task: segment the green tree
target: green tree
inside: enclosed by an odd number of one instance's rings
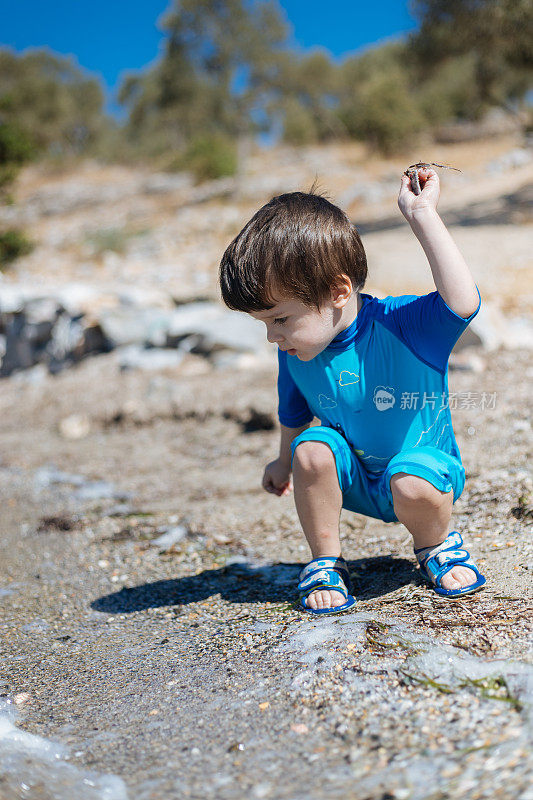
[[[411,37],[411,45],[426,75],[428,68],[436,69],[455,57],[469,55],[473,62],[473,76],[477,99],[473,104],[473,116],[478,116],[481,111],[491,105],[509,106],[509,102],[522,100],[532,84],[533,68],[533,5],[530,0],[412,0],[412,7],[420,22],[420,30]]]
[[[475,58],[472,52],[448,59],[427,75],[413,82],[413,90],[416,95],[419,107],[428,127],[435,128],[451,119],[474,119],[480,117],[485,106],[480,97],[476,84],[476,69]]]
[[[135,141],[142,142],[148,152],[160,152],[168,148],[183,149],[192,138],[223,135],[236,137],[257,128],[270,74],[276,69],[276,54],[286,40],[286,30],[278,6],[271,2],[246,2],[242,0],[180,0],[164,18],[161,25],[165,37],[163,55],[159,63],[143,74],[128,76],[121,87],[119,99],[129,110],[128,135]]]
[[[32,158],[45,154],[61,155],[85,153],[95,142],[105,126],[105,118],[102,112],[103,96],[99,83],[89,78],[70,59],[58,56],[44,50],[35,50],[19,55],[5,48],[0,48],[0,201],[9,202],[9,188],[21,166]],[[33,245],[21,230],[1,229],[0,234],[0,269],[30,251]]]
[[[69,58],[62,57],[45,50],[32,50],[19,55],[3,47],[0,51],[0,123],[16,127],[26,138],[30,139],[38,152],[55,154],[80,153],[89,150],[107,124],[103,112],[103,95],[101,87],[97,80],[90,78]]]
[[[379,150],[388,154],[401,148],[424,128],[426,124],[417,95],[413,88],[413,77],[405,42],[395,42],[372,48],[361,55],[348,58],[341,65],[339,79],[340,86],[338,114],[348,134],[354,138],[367,141]]]
[[[10,202],[9,188],[22,165],[33,157],[34,151],[32,144],[26,135],[15,125],[0,122],[0,202]],[[5,229],[0,225],[0,271],[20,256],[31,252],[33,246],[22,231],[15,229]]]
[[[12,123],[0,122],[0,193],[7,188],[15,178],[18,171],[23,164],[34,157],[34,148],[33,144],[29,138],[17,125]]]
[[[318,49],[301,56],[287,50],[278,60],[278,70],[274,80],[269,81],[273,95],[270,104],[271,113],[281,115],[285,140],[294,144],[304,144],[315,141],[323,141],[344,136],[346,132],[337,112],[338,102],[338,68],[327,51]]]

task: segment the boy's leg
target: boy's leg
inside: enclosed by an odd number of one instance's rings
[[[443,542],[448,534],[453,505],[453,491],[445,492],[441,491],[423,478],[399,471],[393,475],[390,481],[395,513],[399,521],[405,525],[412,535],[415,549],[435,546]],[[473,584],[477,578],[474,572],[466,567],[454,566],[442,579],[442,586],[446,589],[457,589]]]
[[[302,527],[314,559],[326,556],[339,556],[341,552],[339,532],[339,522],[342,503],[342,494],[339,484],[334,456],[327,444],[317,441],[303,441],[295,448],[293,462],[293,480],[295,504]],[[347,600],[340,592],[329,590],[315,590],[306,599],[307,605],[312,609],[342,606]]]

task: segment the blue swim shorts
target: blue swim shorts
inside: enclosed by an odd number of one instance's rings
[[[446,492],[453,491],[453,502],[455,503],[463,491],[465,480],[465,471],[459,459],[435,447],[423,446],[403,450],[393,456],[382,473],[374,474],[367,472],[342,435],[334,429],[323,426],[315,426],[309,428],[292,441],[292,455],[299,444],[306,441],[322,442],[328,446],[334,455],[339,483],[343,496],[343,508],[387,522],[398,522],[394,511],[390,480],[395,473],[403,472],[424,478],[441,491]]]

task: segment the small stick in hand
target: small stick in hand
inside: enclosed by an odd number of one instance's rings
[[[461,170],[448,165],[444,165],[435,163],[429,163],[419,162],[408,167],[404,173],[406,175],[410,178],[411,186],[412,190],[415,195],[420,195],[421,191],[418,173],[419,170],[434,167],[450,169],[461,172]]]

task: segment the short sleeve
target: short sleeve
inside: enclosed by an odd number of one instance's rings
[[[445,371],[451,351],[457,340],[480,310],[481,300],[477,285],[479,302],[475,311],[467,318],[462,318],[449,307],[437,291],[421,296],[413,296],[409,295],[386,298],[383,320],[384,324],[404,342],[424,362],[441,371]]]
[[[279,401],[278,410],[278,415],[280,423],[288,427],[295,428],[300,427],[313,420],[313,415],[309,408],[305,399],[298,388],[289,372],[286,352],[278,350],[278,361],[279,365],[278,382],[278,397]]]

